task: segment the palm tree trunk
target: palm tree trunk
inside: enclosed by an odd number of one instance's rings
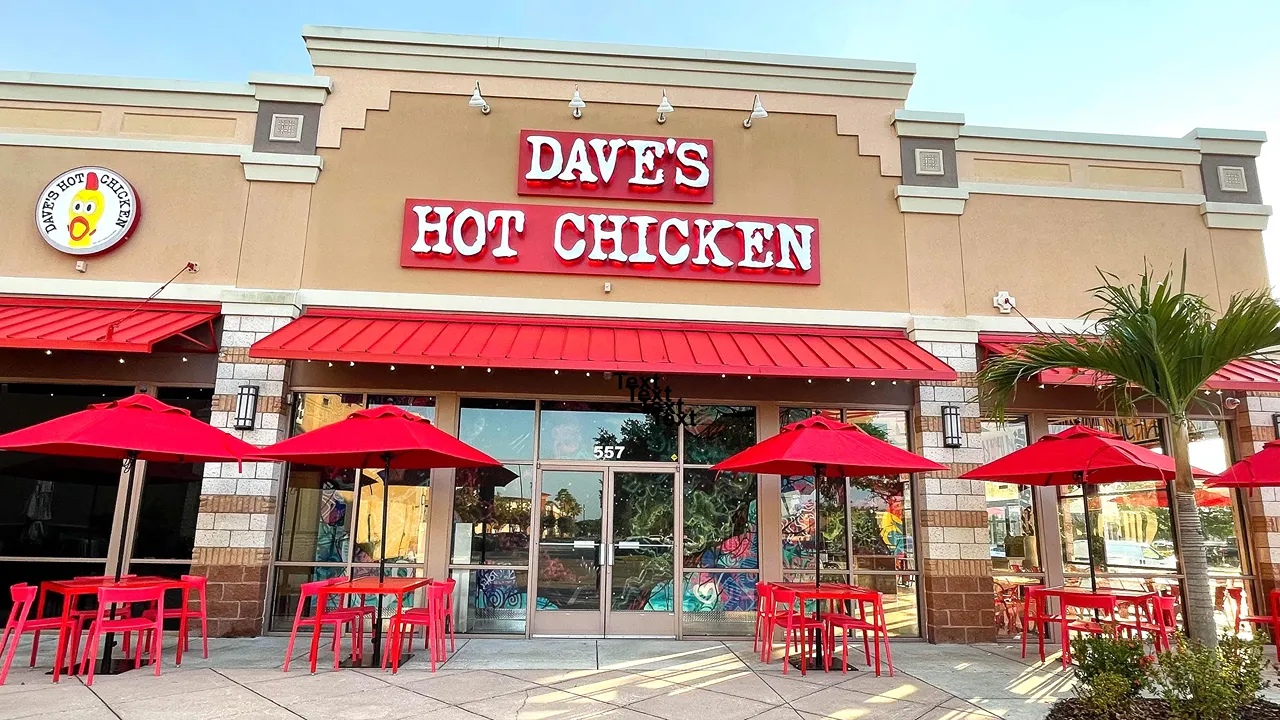
[[[1173,438],[1173,451],[1176,468],[1175,490],[1176,516],[1183,572],[1185,577],[1186,605],[1184,610],[1189,638],[1196,642],[1209,647],[1216,647],[1217,631],[1214,613],[1213,595],[1208,570],[1203,529],[1194,494],[1195,490],[1189,457],[1189,436],[1188,421],[1184,418],[1176,418],[1172,420]]]

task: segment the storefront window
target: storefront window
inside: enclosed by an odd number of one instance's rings
[[[455,565],[505,565],[528,566],[534,473],[532,465],[507,465],[502,468],[462,469],[457,471],[454,494],[454,525],[452,540],[451,563]]]
[[[637,404],[618,403],[559,402],[542,402],[540,418],[540,458],[544,460],[608,460],[626,462],[675,462],[678,458],[676,453],[677,423],[667,416],[654,412],[647,412]]]
[[[131,564],[133,570],[145,560],[162,559],[182,561],[179,565],[188,569],[194,542],[204,468],[204,463],[147,463],[138,511],[136,535]],[[189,410],[194,418],[208,423],[212,409],[212,389],[159,388],[157,398],[166,403]],[[147,573],[155,573],[159,566],[147,565]],[[171,563],[168,569],[175,572],[180,569]]]
[[[716,406],[695,406],[690,408],[689,414],[693,419],[693,426],[686,426],[684,433],[684,464],[689,465],[713,465],[747,448],[756,443],[756,413],[754,407]]]
[[[303,582],[337,576],[357,577],[375,572],[381,556],[384,491],[386,499],[386,562],[390,564],[388,577],[421,577],[426,559],[430,517],[430,470],[392,470],[388,478],[385,468],[343,469],[291,464],[286,478],[271,622],[276,630],[289,626],[296,606],[297,587]],[[434,397],[322,393],[302,393],[295,396],[291,436],[337,422],[363,408],[392,404],[434,422],[435,402]]]
[[[890,619],[891,633],[909,636],[918,635],[919,625],[916,616],[916,585],[910,480],[908,475],[823,480],[818,493],[822,549],[821,569],[824,581],[855,582],[880,589],[899,616]],[[782,557],[785,576],[798,581],[812,582],[815,559],[813,524],[814,477],[782,477]],[[907,450],[909,431],[906,412],[802,408],[782,408],[779,421],[784,425],[818,415],[858,425],[868,434]]]
[[[103,572],[112,530],[116,499],[121,482],[120,460],[65,457],[15,452],[0,452],[0,559],[0,589],[20,582],[37,583],[42,580],[63,579],[78,574],[99,574]],[[90,386],[0,383],[0,432],[9,432],[84,409],[92,403],[106,402],[133,394],[132,386]],[[6,613],[11,599],[7,591],[0,591],[0,615]],[[85,562],[64,562],[81,558]]]
[[[985,482],[990,550],[994,570],[998,573],[1038,573],[1042,571],[1031,487],[1007,483]],[[986,462],[991,462],[1028,445],[1027,425],[1025,418],[1009,418],[1003,422],[983,421],[981,425],[981,438]]]
[[[499,460],[506,461],[531,461],[535,458],[533,442],[535,421],[535,405],[534,401],[518,400],[462,399],[460,410],[459,439]]]

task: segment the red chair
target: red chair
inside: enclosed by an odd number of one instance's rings
[[[826,625],[826,651],[825,656],[826,668],[829,672],[830,660],[834,652],[835,637],[834,628],[841,628],[843,673],[847,674],[848,640],[849,633],[861,631],[863,635],[865,659],[868,667],[871,663],[871,652],[869,638],[869,633],[874,636],[874,650],[877,677],[881,675],[881,664],[880,645],[883,640],[890,678],[893,676],[893,668],[887,633],[887,621],[884,613],[882,594],[877,592],[851,600],[857,605],[857,616],[841,613],[830,613],[821,618]],[[866,616],[867,605],[871,605],[872,616],[869,621]]]
[[[1116,616],[1118,601],[1117,596],[1102,594],[1074,593],[1069,592],[1059,595],[1062,613],[1060,620],[1060,627],[1062,638],[1062,664],[1065,669],[1071,662],[1070,632],[1098,635],[1106,634],[1115,635],[1119,622]],[[1071,610],[1082,611],[1092,611],[1092,615],[1080,611],[1074,618]],[[1099,616],[1106,614],[1105,619]]]
[[[163,586],[129,588],[101,588],[98,592],[98,606],[96,618],[89,627],[89,635],[80,674],[88,673],[86,685],[92,686],[100,641],[103,633],[130,632],[140,633],[135,649],[135,668],[140,667],[144,634],[148,638],[150,661],[155,667],[155,675],[160,676],[161,648],[163,633]],[[153,603],[156,610],[154,618],[109,616],[109,607],[119,604],[131,605],[135,603]]]
[[[443,608],[444,622],[447,623],[447,629],[449,637],[450,652],[456,652],[456,648],[454,630],[455,621],[454,614],[454,591],[457,581],[453,578],[449,578],[442,583],[446,589]]]
[[[426,647],[430,655],[431,671],[435,673],[438,660],[443,662],[445,658],[444,647],[446,633],[445,629],[451,593],[450,582],[434,583],[427,587],[425,606],[401,611],[392,617],[390,629],[390,660],[393,674],[398,673],[402,652],[402,644],[406,626],[422,626],[426,632]],[[385,670],[388,662],[387,653],[383,653],[382,666]],[[409,634],[411,647],[414,630],[410,629]]]
[[[63,670],[61,661],[65,650],[64,643],[71,626],[63,624],[63,620],[60,616],[50,617],[41,617],[44,597],[40,595],[41,602],[37,602],[37,587],[21,583],[10,587],[11,598],[13,603],[9,618],[5,625],[3,637],[6,642],[12,641],[0,672],[0,685],[3,685],[23,632],[33,633],[33,649],[30,661],[30,667],[35,667],[39,633],[48,630],[58,631],[59,643],[54,666],[53,681],[58,682]],[[72,645],[70,649],[71,654],[69,665],[74,669],[76,661],[76,646]],[[0,642],[0,653],[3,653],[5,642]],[[34,606],[36,617],[30,617]]]
[[[1114,626],[1117,630],[1123,630],[1127,636],[1145,640],[1147,635],[1151,636],[1156,652],[1170,648],[1169,627],[1165,620],[1171,620],[1175,612],[1173,608],[1175,598],[1163,596],[1153,591],[1139,602],[1132,605],[1133,612],[1131,616],[1119,619]]]
[[[1269,601],[1270,615],[1263,616],[1257,615],[1241,616],[1236,619],[1235,629],[1238,635],[1241,622],[1246,622],[1270,628],[1272,642],[1276,645],[1277,658],[1280,662],[1280,589],[1274,589],[1269,594]]]
[[[807,661],[810,647],[818,641],[818,634],[823,629],[824,623],[815,617],[804,615],[802,606],[797,609],[798,597],[794,592],[774,585],[771,595],[775,603],[782,603],[786,607],[775,624],[783,629],[785,641],[783,675],[787,673],[792,642],[797,641],[801,656],[807,660],[800,665],[802,675],[806,675]],[[806,635],[812,635],[812,641],[806,641]]]
[[[167,614],[171,617],[177,616],[179,620],[178,642],[176,654],[176,665],[181,666],[183,651],[189,651],[189,620],[193,617],[200,618],[203,657],[208,659],[208,637],[206,592],[208,579],[202,576],[182,575],[181,579],[184,586],[182,596],[184,601],[182,607],[171,609]],[[199,608],[190,608],[190,596],[193,591],[196,595]],[[149,609],[143,613],[143,617],[154,617],[155,609]],[[126,652],[128,646],[126,641]]]
[[[1031,626],[1035,626],[1038,642],[1039,656],[1042,663],[1046,657],[1044,642],[1046,628],[1061,621],[1061,616],[1047,611],[1046,606],[1048,598],[1046,594],[1047,588],[1043,585],[1025,586],[1022,620],[1022,657],[1026,658],[1027,639]]]
[[[362,605],[358,607],[341,607],[331,610],[325,609],[323,613],[323,622],[320,622],[318,591],[325,586],[344,581],[344,577],[329,579],[303,583],[283,667],[284,673],[288,671],[298,631],[303,627],[310,627],[313,633],[323,632],[323,625],[333,625],[333,634],[334,670],[339,669],[342,628],[350,625],[352,637],[352,656],[357,662],[363,658],[364,618],[373,614],[374,608]],[[311,616],[303,617],[308,601],[313,598],[317,599],[317,613]]]
[[[773,587],[771,583],[761,581],[756,583],[757,601],[754,632],[753,651],[760,653],[761,660],[767,664],[771,662],[774,629],[780,614],[773,596]]]

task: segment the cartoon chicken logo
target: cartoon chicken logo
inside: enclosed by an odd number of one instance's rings
[[[89,247],[92,235],[96,232],[98,223],[103,213],[104,205],[104,197],[99,188],[98,175],[90,171],[86,178],[85,186],[74,194],[69,207],[69,222],[67,228],[70,247]]]

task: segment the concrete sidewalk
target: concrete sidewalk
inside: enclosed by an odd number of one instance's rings
[[[173,668],[171,648],[159,679],[146,670],[98,678],[90,689],[75,677],[51,684],[51,648],[41,647],[41,669],[26,669],[21,647],[7,684],[0,688],[0,718],[126,719],[307,718],[470,720],[750,720],[853,720],[860,718],[894,720],[1039,720],[1057,697],[1070,693],[1070,682],[1057,663],[1023,663],[1016,650],[1002,646],[939,646],[916,642],[894,643],[895,677],[876,677],[873,672],[782,674],[782,663],[760,664],[749,642],[613,640],[460,640],[455,654],[433,675],[420,652],[395,675],[374,670],[332,670],[332,656],[322,651],[317,675],[309,674],[303,650],[297,652],[289,673],[282,673],[285,638],[211,639],[211,660],[187,656],[181,669]]]

